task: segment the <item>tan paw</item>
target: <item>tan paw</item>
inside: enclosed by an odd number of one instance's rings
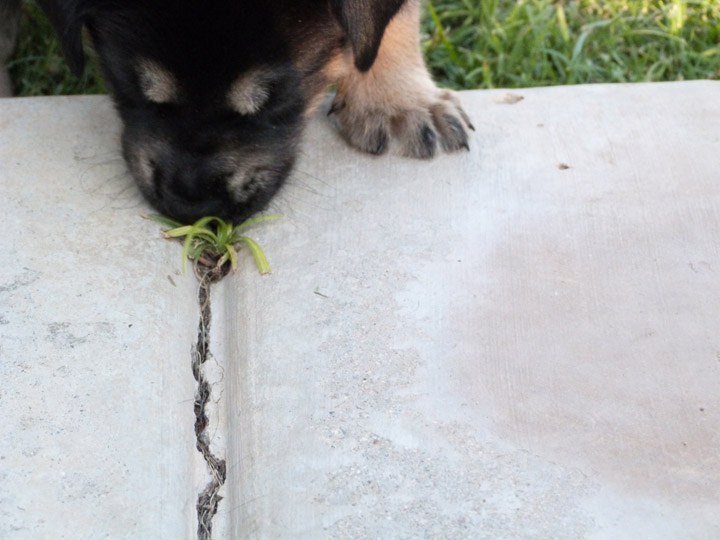
[[[456,95],[451,91],[432,88],[429,96],[423,96],[418,104],[399,103],[383,102],[375,103],[369,100],[353,100],[351,96],[337,94],[328,113],[333,116],[344,138],[354,147],[373,154],[381,154],[391,148],[404,156],[425,159],[431,158],[436,154],[438,147],[447,152],[454,152],[463,149],[469,150],[467,129],[474,130]]]

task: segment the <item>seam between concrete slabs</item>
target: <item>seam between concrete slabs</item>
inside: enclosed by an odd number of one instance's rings
[[[193,376],[197,383],[197,388],[194,402],[196,447],[205,460],[211,478],[203,491],[199,493],[196,505],[197,515],[197,536],[199,540],[211,540],[212,534],[213,520],[217,512],[219,502],[223,499],[218,493],[226,478],[226,462],[211,451],[207,428],[209,423],[206,407],[211,401],[212,384],[206,376],[204,365],[211,357],[209,332],[211,321],[210,291],[213,283],[220,280],[224,275],[213,274],[211,270],[194,268],[199,281],[198,294],[199,317],[197,341],[192,350],[192,360],[191,365]]]

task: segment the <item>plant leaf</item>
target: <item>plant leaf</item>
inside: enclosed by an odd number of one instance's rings
[[[231,262],[231,267],[234,273],[238,268],[238,262],[237,253],[233,245],[229,244],[225,244],[226,254],[229,258]]]
[[[187,235],[194,230],[194,227],[190,225],[185,225],[187,226],[182,226],[165,231],[164,235],[169,238],[178,238]]]
[[[187,257],[192,260],[196,260],[206,251],[206,247],[204,242],[197,242],[189,251]]]
[[[240,239],[247,245],[251,252],[255,260],[257,267],[261,274],[266,274],[271,273],[271,269],[269,264],[262,250],[258,244],[252,239],[246,236],[241,236]]]
[[[210,230],[206,228],[194,228],[193,232],[193,236],[202,239],[202,241],[208,243],[208,248],[215,246],[220,246],[220,242],[218,237],[215,233]],[[215,251],[220,251],[219,247]]]
[[[253,218],[247,220],[238,225],[234,229],[235,231],[244,228],[248,227],[260,222],[269,220],[278,219],[282,218],[282,215],[268,215],[264,216],[260,216]]]
[[[210,231],[208,224],[214,221],[220,225],[226,223],[218,217],[214,216],[207,216],[200,219],[193,224],[194,227],[201,228],[205,228]]]
[[[232,235],[233,225],[224,222],[218,224],[217,229],[217,244],[224,246],[229,242]]]
[[[229,257],[229,253],[226,251],[218,260],[216,264],[216,265],[218,268],[223,266],[227,261]]]
[[[155,221],[172,229],[174,229],[182,226],[182,223],[176,221],[172,219],[162,215],[158,214],[151,214],[143,216],[144,218]]]
[[[186,271],[186,262],[189,256],[192,247],[192,243],[194,235],[191,231],[187,236],[183,244],[183,252],[182,271],[184,275]]]

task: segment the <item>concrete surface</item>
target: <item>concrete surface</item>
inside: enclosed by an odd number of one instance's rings
[[[2,218],[0,285],[0,405],[3,415],[0,433],[0,539],[9,539],[191,538],[196,530],[195,503],[199,489],[206,483],[204,465],[195,449],[193,399],[195,384],[190,371],[191,337],[198,324],[194,277],[179,275],[178,247],[160,239],[159,225],[139,218],[147,210],[125,175],[117,150],[118,123],[106,98],[87,98],[16,99],[0,101],[0,211]]]
[[[295,177],[269,209],[286,217],[252,230],[270,260],[274,274],[260,277],[246,256],[240,273],[213,288],[211,346],[216,365],[213,450],[227,458],[228,474],[215,523],[215,538],[716,539],[720,530],[720,82],[687,83],[572,87],[513,91],[466,92],[462,98],[476,126],[470,153],[423,162],[361,155],[347,148],[323,119],[312,124]],[[194,283],[177,275],[180,248],[158,239],[156,226],[137,217],[147,210],[124,174],[117,152],[117,122],[103,97],[0,101],[0,207],[5,215],[0,268],[0,406],[6,414],[0,434],[0,538],[191,538],[194,534],[194,499],[208,478],[192,446],[193,381],[187,368],[197,323]]]
[[[574,87],[513,91],[525,99],[515,103],[502,91],[465,93],[462,98],[477,128],[469,154],[442,157],[430,163],[366,157],[346,149],[325,123],[315,124],[295,181],[273,206],[287,218],[255,233],[274,267],[271,279],[255,279],[249,262],[241,280],[227,280],[215,292],[214,307],[224,310],[214,343],[225,341],[226,394],[230,405],[227,504],[221,507],[231,537],[271,538],[713,539],[720,534],[720,82]]]

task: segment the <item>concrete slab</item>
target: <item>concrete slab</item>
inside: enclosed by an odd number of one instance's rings
[[[273,266],[274,275],[259,277],[247,257],[241,272],[213,288],[210,377],[213,382],[212,450],[226,459],[228,474],[215,523],[215,538],[385,538],[710,539],[720,537],[720,190],[716,187],[720,144],[720,82],[600,86],[463,93],[463,100],[477,127],[470,153],[426,162],[362,155],[346,147],[323,119],[312,123],[296,175],[270,209],[286,217],[253,230]],[[179,277],[179,247],[159,239],[158,227],[137,217],[147,210],[124,172],[117,148],[117,121],[106,98],[87,97],[0,101],[0,208],[5,216],[0,271],[0,405],[6,416],[0,432],[0,538],[193,538],[196,530],[195,500],[208,477],[195,446],[190,349],[196,338],[198,317],[193,279]]]
[[[256,232],[274,268],[272,278],[256,279],[249,262],[241,279],[227,279],[215,292],[215,354],[224,360],[229,436],[227,497],[219,509],[227,537],[275,538],[720,539],[720,133],[720,82],[572,87],[513,91],[468,92],[462,98],[478,129],[469,154],[441,157],[430,163],[383,157],[375,159],[348,150],[325,123],[314,123],[295,179],[273,206],[287,217]]]
[[[0,539],[194,538],[197,525],[194,501],[208,479],[195,447],[193,401],[195,385],[190,369],[190,349],[198,321],[195,278],[179,276],[178,248],[160,239],[158,226],[139,217],[146,209],[126,175],[117,151],[118,123],[107,98],[14,99],[0,101],[0,212],[2,216],[0,280],[0,406],[4,416],[0,432]]]

